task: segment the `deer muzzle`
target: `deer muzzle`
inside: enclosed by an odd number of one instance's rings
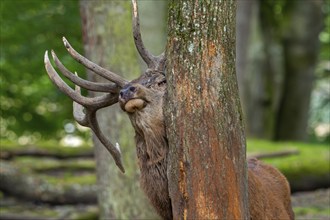
[[[126,86],[120,91],[119,96],[119,103],[121,108],[125,111],[129,113],[133,113],[144,108],[146,105],[146,101],[141,97],[139,97],[140,92],[140,88],[136,86],[132,85],[127,85],[129,86]]]

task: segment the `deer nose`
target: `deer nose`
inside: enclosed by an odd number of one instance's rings
[[[125,100],[128,100],[133,97],[135,92],[136,92],[137,88],[134,86],[130,85],[130,86],[125,87],[119,91],[121,92],[119,93],[121,98]]]

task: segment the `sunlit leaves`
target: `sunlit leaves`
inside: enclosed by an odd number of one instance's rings
[[[1,29],[0,36],[1,44],[0,69],[1,73],[0,78],[0,90],[1,138],[17,139],[20,136],[33,134],[37,136],[43,135],[44,137],[53,136],[63,129],[64,121],[72,121],[72,105],[70,101],[52,85],[45,72],[43,61],[44,50],[54,49],[63,60],[64,64],[70,69],[84,73],[84,70],[67,55],[61,40],[62,36],[67,36],[78,51],[82,51],[80,18],[78,1],[67,0],[51,1],[26,0],[20,1],[3,0],[0,5],[1,23]]]

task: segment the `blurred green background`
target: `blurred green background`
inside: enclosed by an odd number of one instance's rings
[[[71,59],[61,43],[62,36],[66,36],[78,51],[82,51],[81,25],[78,1],[64,0],[50,1],[16,0],[12,1],[4,0],[1,4],[1,55],[0,66],[1,70],[0,81],[0,101],[1,121],[0,134],[2,140],[20,141],[22,143],[33,142],[43,139],[60,138],[68,133],[72,133],[73,129],[70,123],[74,123],[71,115],[71,101],[53,86],[45,73],[43,65],[43,57],[45,50],[54,49],[63,62],[69,69],[78,71],[80,75],[85,73],[83,68]],[[322,124],[329,124],[330,107],[329,96],[329,44],[330,40],[329,29],[329,3],[322,8],[326,15],[324,28],[319,37],[321,44],[321,50],[319,51],[318,62],[315,72],[316,81],[314,85],[310,107],[308,124],[309,134],[309,140],[324,141],[329,140],[329,131],[319,136],[315,129]],[[270,8],[276,9],[277,14],[272,21],[275,27],[281,22],[285,22],[283,13],[281,14],[282,1],[271,1]]]
[[[72,132],[72,128],[67,128],[67,123],[73,123],[71,101],[53,86],[45,71],[43,61],[43,57],[46,50],[55,49],[65,65],[70,69],[74,69],[81,73],[85,72],[82,67],[72,60],[67,53],[61,42],[62,36],[67,36],[77,50],[81,51],[83,46],[81,38],[81,26],[78,1],[68,1],[64,0],[56,1],[36,1],[26,0],[6,1],[1,1],[1,69],[0,88],[1,94],[0,98],[1,104],[1,140],[19,141],[19,143],[32,143],[41,139],[58,138],[62,137],[67,133]]]
[[[65,35],[77,51],[83,51],[81,20],[79,12],[79,1],[71,0],[1,0],[0,5],[0,120],[1,170],[20,177],[20,182],[33,181],[47,184],[48,190],[31,195],[8,190],[0,187],[0,217],[12,213],[20,213],[33,219],[55,216],[67,216],[71,219],[97,219],[96,197],[88,197],[96,191],[93,187],[96,181],[90,131],[77,126],[72,118],[72,101],[53,86],[44,69],[43,58],[45,51],[54,49],[65,66],[78,72],[84,78],[85,70],[68,55],[61,41]],[[314,81],[309,104],[305,143],[300,140],[281,140],[286,142],[273,142],[275,136],[266,134],[256,135],[248,131],[248,150],[250,155],[278,151],[296,150],[300,153],[286,158],[265,159],[280,168],[294,186],[304,188],[301,184],[309,181],[318,184],[320,179],[329,179],[330,107],[330,10],[329,1],[323,1],[321,9],[323,16],[323,27],[318,36],[320,48],[317,53],[317,60],[313,73]],[[248,50],[251,62],[258,52],[259,31],[264,31],[264,35],[275,48],[282,43],[281,32],[285,37],[291,13],[295,12],[295,6],[290,5],[290,1],[259,1],[259,8],[257,25],[265,26],[261,29],[251,28],[251,38]],[[324,205],[324,199],[330,191],[321,191],[321,203],[312,207],[301,200],[295,202],[300,205],[295,210],[298,214],[305,215],[322,214],[330,217],[329,206]],[[66,190],[72,190],[72,184],[80,187],[76,194],[86,192],[78,198],[89,198],[83,210],[77,206],[73,208],[67,205],[75,202],[66,198]],[[19,197],[20,193],[33,203],[16,203],[7,198]],[[37,203],[48,204],[39,208],[39,215],[27,213]],[[66,161],[56,160],[65,158],[83,158],[82,160]],[[50,204],[59,205],[67,210],[52,207],[48,209]],[[75,148],[59,147],[71,145],[80,145]],[[23,156],[18,154],[22,149],[26,150]],[[46,200],[44,195],[55,195]],[[278,53],[271,54],[276,61]],[[13,170],[10,166],[14,164],[17,169]],[[330,187],[323,182],[321,187]],[[313,0],[301,0],[300,3]],[[77,215],[80,211],[84,216]],[[253,83],[267,83],[262,81]],[[144,20],[153,19],[149,17]]]

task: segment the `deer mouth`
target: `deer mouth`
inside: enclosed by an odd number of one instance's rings
[[[142,99],[139,98],[129,99],[126,103],[123,103],[123,108],[124,106],[123,110],[129,113],[133,113],[144,108],[146,105],[146,101]]]

